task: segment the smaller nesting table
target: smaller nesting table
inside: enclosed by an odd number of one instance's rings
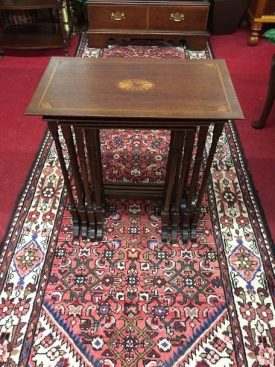
[[[157,199],[161,201],[162,241],[176,241],[180,230],[184,242],[196,239],[201,204],[217,143],[225,122],[229,119],[239,119],[243,117],[225,62],[221,60],[195,60],[165,59],[161,60],[143,59],[90,59],[53,57],[49,64],[27,110],[27,114],[40,115],[47,121],[55,142],[70,202],[70,207],[73,223],[73,233],[76,238],[81,235],[83,239],[98,240],[103,239],[103,202],[106,197]],[[171,134],[165,182],[161,184],[107,183],[103,179],[100,144],[100,129],[114,129],[116,128],[139,129],[169,129]],[[64,148],[60,139],[61,131],[69,154],[70,168],[66,167]],[[212,139],[208,151],[205,148],[210,125],[213,125]],[[75,193],[72,187],[72,181],[75,187]]]

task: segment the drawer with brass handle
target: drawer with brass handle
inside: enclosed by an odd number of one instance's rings
[[[103,28],[110,29],[114,28],[127,29],[142,29],[146,28],[146,7],[138,6],[134,8],[129,6],[99,5],[88,6],[88,12],[89,26],[94,29]]]
[[[87,34],[89,47],[106,47],[110,39],[119,41],[124,40],[128,41],[132,39],[164,39],[168,41],[179,42],[185,42],[189,49],[198,50],[205,48],[208,36],[207,27],[208,14],[210,3],[206,0],[198,0],[194,1],[184,0],[147,0],[87,0],[89,27]]]
[[[198,31],[205,30],[206,28],[208,17],[208,8],[204,6],[186,6],[176,6],[175,7],[165,6],[160,7],[158,6],[154,6],[150,7],[149,12],[149,25],[150,29],[158,29],[173,30],[177,29],[186,30]]]
[[[184,21],[184,15],[183,13],[175,12],[177,13],[172,13],[171,12],[170,17],[169,19],[174,21],[176,22],[180,22]]]
[[[123,12],[115,11],[117,12],[112,12],[111,15],[111,20],[119,21],[124,20],[126,19],[125,14]]]

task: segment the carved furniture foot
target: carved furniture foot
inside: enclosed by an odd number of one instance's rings
[[[251,26],[251,29],[250,34],[248,40],[248,45],[253,46],[253,45],[257,45],[259,42],[260,37],[260,33],[262,29],[263,23],[253,22]]]

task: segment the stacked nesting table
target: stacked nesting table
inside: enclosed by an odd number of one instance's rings
[[[162,240],[175,242],[180,231],[184,242],[196,239],[201,204],[217,143],[225,122],[231,119],[241,119],[243,115],[224,60],[184,60],[174,59],[166,60],[130,59],[89,59],[54,57],[49,64],[27,110],[27,114],[40,115],[46,120],[55,142],[70,202],[74,236],[93,241],[103,239],[103,205],[106,197],[120,198],[161,199]],[[169,129],[171,133],[165,182],[157,185],[152,184],[110,183],[104,182],[102,169],[100,143],[100,129]],[[61,131],[67,148],[70,162],[70,169],[66,165],[64,148],[61,143]],[[213,126],[212,138],[207,153],[205,147],[210,126]],[[72,187],[72,181],[75,188],[75,193]]]

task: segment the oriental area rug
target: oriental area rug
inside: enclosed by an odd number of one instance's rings
[[[106,204],[103,242],[73,241],[71,223],[66,192],[54,144],[49,133],[45,138],[18,204],[0,255],[0,366],[15,367],[218,367],[244,367],[275,366],[274,259],[272,255],[272,247],[250,178],[234,124],[230,122],[226,125],[218,145],[202,206],[198,237],[196,242],[167,244],[161,242],[159,203],[152,201],[128,200],[109,200]],[[128,181],[159,182],[164,178],[169,138],[169,131],[103,130],[101,134],[104,173],[108,181]],[[88,48],[83,37],[77,57],[90,57],[207,58],[211,57],[211,50],[193,52],[164,43],[115,45],[103,50]]]

